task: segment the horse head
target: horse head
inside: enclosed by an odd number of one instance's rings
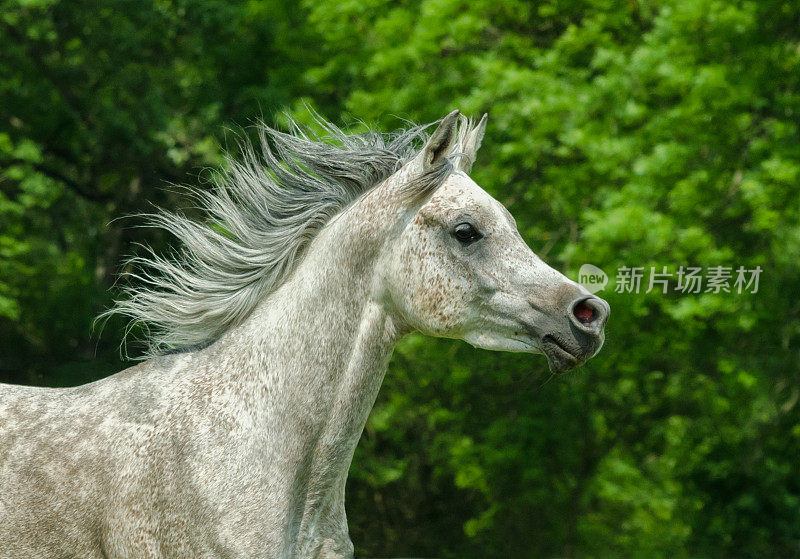
[[[387,246],[380,273],[391,309],[407,327],[433,336],[462,339],[475,346],[485,349],[545,354],[553,372],[562,372],[573,368],[595,355],[604,343],[604,329],[610,310],[607,303],[549,266],[528,247],[517,230],[515,220],[505,207],[471,179],[468,174],[484,133],[486,116],[474,127],[455,111],[442,120],[419,154],[379,188],[400,194],[407,203],[399,214],[401,225]],[[445,176],[433,190],[429,185],[432,181],[423,179],[438,172]]]

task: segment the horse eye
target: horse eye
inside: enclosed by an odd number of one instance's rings
[[[482,235],[469,223],[460,223],[454,228],[453,233],[457,240],[466,245],[472,244],[474,242],[481,239]]]

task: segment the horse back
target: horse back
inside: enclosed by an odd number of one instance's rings
[[[136,376],[133,368],[101,381],[78,387],[57,389],[0,384],[0,557],[105,557],[101,535],[107,530],[107,513],[114,500],[119,497],[120,475],[136,470],[130,446],[138,444],[130,420],[121,417],[130,406],[124,405],[122,396],[138,398],[123,390]],[[142,434],[148,430],[146,417],[140,417]],[[148,411],[139,409],[138,414],[146,415]]]

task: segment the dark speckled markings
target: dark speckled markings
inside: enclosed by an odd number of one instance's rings
[[[523,242],[508,212],[467,176],[484,131],[485,118],[474,128],[455,111],[443,119],[423,148],[390,176],[373,185],[321,228],[295,227],[283,246],[273,243],[262,250],[285,251],[264,260],[288,266],[271,288],[250,299],[225,292],[232,287],[194,276],[192,286],[219,285],[220,292],[206,298],[180,295],[184,285],[157,279],[163,289],[124,308],[142,310],[142,315],[170,320],[170,339],[196,340],[201,332],[221,332],[214,342],[160,355],[103,380],[75,388],[53,389],[0,385],[0,559],[293,558],[347,559],[353,556],[344,507],[345,481],[354,450],[376,397],[395,343],[411,330],[464,340],[484,349],[545,353],[553,371],[565,371],[594,355],[601,347],[609,306],[542,262]],[[252,247],[237,255],[213,245],[213,234],[205,237],[220,269],[205,269],[217,278],[247,278],[259,256]],[[336,165],[337,152],[295,137],[297,150],[330,158],[318,163],[332,182],[350,180],[358,154],[347,153],[351,166]],[[466,243],[454,233],[465,228],[477,232]],[[173,311],[138,306],[144,300],[165,305]],[[239,169],[238,180],[247,181],[259,176]],[[248,184],[241,191],[258,197],[258,185]],[[246,301],[252,305],[231,310],[224,306]],[[222,208],[226,216],[242,216],[235,208]],[[192,318],[199,308],[204,311],[200,326]],[[235,204],[236,197],[220,196],[221,203]],[[248,231],[247,226],[229,223],[231,230]],[[350,169],[348,176],[335,177],[336,169]],[[312,240],[302,238],[302,232],[317,231]],[[279,240],[279,230],[263,237]],[[283,253],[295,255],[288,265]]]

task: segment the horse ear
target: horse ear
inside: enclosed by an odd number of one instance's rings
[[[418,208],[442,183],[454,168],[447,164],[446,158],[457,138],[457,131],[460,112],[455,110],[443,118],[420,152],[408,165],[409,171],[405,174],[403,183],[392,189],[393,193],[406,209]]]
[[[485,131],[488,118],[488,114],[485,113],[477,125],[468,133],[463,146],[463,154],[459,159],[457,166],[458,169],[466,173],[469,173],[476,158],[477,152],[480,148]]]
[[[458,110],[454,110],[442,119],[439,125],[427,142],[422,151],[422,171],[424,173],[439,165],[447,155],[456,138],[456,133],[458,118],[460,113]]]

